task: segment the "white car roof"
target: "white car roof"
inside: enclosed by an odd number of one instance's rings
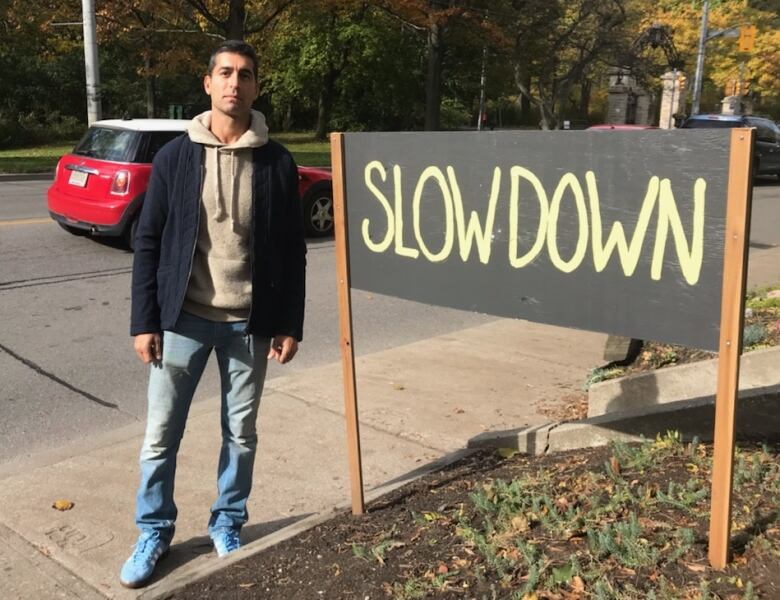
[[[169,119],[109,119],[94,122],[92,126],[103,126],[138,131],[185,131],[191,120]]]

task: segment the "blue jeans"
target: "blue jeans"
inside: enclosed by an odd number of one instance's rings
[[[141,480],[137,495],[136,522],[141,531],[155,529],[169,541],[173,536],[177,510],[173,497],[177,454],[184,431],[192,398],[212,349],[216,351],[221,383],[221,421],[222,443],[218,466],[218,498],[212,506],[208,529],[210,533],[219,528],[231,528],[239,531],[248,518],[246,506],[252,483],[253,467],[257,444],[256,420],[266,372],[269,339],[252,336],[244,337],[245,322],[213,322],[183,311],[173,330],[163,332],[163,352],[161,364],[151,366],[148,394],[148,418],[140,459]]]

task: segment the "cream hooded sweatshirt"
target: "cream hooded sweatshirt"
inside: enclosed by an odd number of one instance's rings
[[[206,111],[193,119],[188,128],[188,134],[192,142],[204,145],[204,158],[200,222],[192,268],[183,308],[188,312],[213,321],[238,321],[247,319],[251,302],[250,237],[252,210],[252,149],[268,142],[268,130],[263,113],[252,110],[250,128],[233,144],[224,144],[210,131],[211,111]]]

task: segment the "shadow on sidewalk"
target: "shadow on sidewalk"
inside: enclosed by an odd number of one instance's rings
[[[150,583],[150,585],[165,578],[177,570],[202,557],[207,561],[209,555],[217,560],[211,540],[207,534],[179,542],[174,541],[171,547],[170,553],[165,559],[161,560]],[[249,525],[243,528],[241,535],[242,545],[248,544],[293,524],[311,515],[313,513],[303,513],[293,516],[271,521]],[[117,565],[117,573],[121,566]]]

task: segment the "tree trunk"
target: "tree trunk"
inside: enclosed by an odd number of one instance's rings
[[[592,83],[588,78],[584,78],[581,82],[581,87],[579,109],[579,116],[582,120],[587,121],[589,113],[589,106],[591,95]]]
[[[228,39],[239,40],[244,40],[244,30],[246,19],[246,11],[245,0],[230,0],[226,34]]]
[[[319,95],[317,123],[315,135],[317,139],[325,139],[328,131],[332,107],[332,102],[335,91],[335,85],[338,75],[338,71],[331,69],[324,78],[323,85]]]
[[[147,55],[144,59],[146,92],[147,116],[149,118],[155,118],[155,78],[151,71],[151,58]]]
[[[441,89],[442,70],[444,54],[444,43],[443,39],[444,29],[440,23],[433,23],[428,32],[428,67],[425,87],[426,95],[425,123],[423,128],[427,131],[436,131],[440,129]]]
[[[531,125],[532,121],[531,108],[532,104],[530,95],[531,83],[531,76],[516,62],[513,69],[515,84],[518,92],[518,97],[517,102],[520,109],[520,114],[521,124],[526,125]]]

